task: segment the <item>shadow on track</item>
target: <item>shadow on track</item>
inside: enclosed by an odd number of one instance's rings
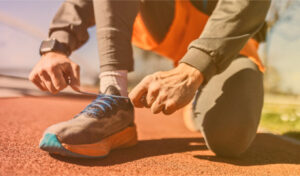
[[[300,141],[300,131],[290,131],[285,133],[282,135],[293,138],[299,141]]]
[[[149,157],[192,151],[196,151],[207,150],[203,138],[165,138],[167,139],[147,140],[142,140],[134,147],[125,149],[121,149],[111,152],[108,157],[99,159],[84,159],[68,158],[51,154],[52,157],[61,161],[87,166],[108,166],[125,163]],[[215,162],[228,163],[233,165],[244,166],[275,164],[300,164],[300,146],[284,140],[275,135],[264,133],[259,133],[250,148],[240,158],[224,158],[216,156],[206,155],[195,155],[194,157],[199,159],[199,163],[202,160],[207,160]]]
[[[227,163],[240,166],[266,165],[269,164],[300,164],[300,145],[292,143],[282,139],[276,135],[264,133],[259,133],[249,149],[239,158],[223,158],[215,156],[209,156],[197,155],[193,157],[201,159],[217,162]]]
[[[52,157],[62,161],[80,165],[91,166],[107,166],[124,163],[141,159],[153,156],[168,155],[166,154],[180,153],[190,151],[207,150],[203,138],[165,138],[167,139],[145,140],[140,141],[137,145],[133,147],[125,149],[121,149],[113,151],[107,157],[99,159],[81,159],[61,157],[61,156],[51,154]]]

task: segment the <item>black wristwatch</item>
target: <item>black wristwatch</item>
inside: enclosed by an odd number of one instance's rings
[[[40,48],[40,55],[42,55],[48,52],[60,52],[58,53],[66,54],[68,57],[71,53],[71,50],[70,49],[66,44],[62,43],[55,39],[49,39],[42,41]]]

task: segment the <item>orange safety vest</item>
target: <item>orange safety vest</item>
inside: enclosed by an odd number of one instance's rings
[[[162,42],[158,43],[156,42],[148,31],[144,23],[140,14],[138,14],[134,22],[132,40],[133,44],[143,49],[153,51],[174,61],[175,66],[179,61],[185,54],[187,52],[188,46],[191,42],[199,37],[203,30],[209,17],[209,16],[203,13],[193,6],[190,1],[175,0],[175,10],[174,19],[170,27],[168,32]],[[251,38],[240,52],[240,54],[247,56],[250,59],[256,64],[261,72],[264,72],[265,69],[257,53],[258,46],[258,42]]]

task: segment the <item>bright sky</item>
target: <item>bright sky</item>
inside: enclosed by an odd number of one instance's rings
[[[29,71],[39,59],[38,49],[40,45],[40,41],[45,37],[47,37],[48,29],[50,23],[54,15],[62,2],[62,0],[17,0],[0,0],[0,54],[1,52],[0,62],[5,64],[0,64],[0,73],[16,74],[20,76],[26,77]],[[97,53],[97,43],[96,39],[95,28],[91,28],[89,31],[91,36],[87,44],[72,54],[73,60],[77,63],[81,65],[82,75],[84,77],[83,82],[92,84],[99,71],[98,64],[99,66],[99,61]],[[7,66],[9,68],[13,67],[14,68],[22,69],[19,73],[12,69],[6,70]],[[40,39],[37,38],[38,35]]]
[[[40,43],[38,36],[42,39],[42,36],[47,36],[48,27],[51,20],[62,1],[60,0],[0,0],[0,64],[0,74],[10,72],[3,68],[16,67],[20,69],[25,69],[30,70],[39,59],[38,50]],[[300,63],[300,9],[300,1],[296,1],[295,4],[284,17],[282,21],[275,26],[273,35],[271,37],[271,44],[269,48],[269,52],[270,63],[278,69],[282,77],[282,89],[284,90],[291,89],[292,91],[300,93],[300,73],[299,69]],[[99,63],[97,52],[97,43],[95,35],[95,28],[90,29],[90,38],[89,42],[76,52],[73,55],[74,61],[81,65],[83,76],[86,77],[86,82],[89,83],[96,77],[99,71],[98,67]],[[7,20],[11,24],[6,23]],[[21,27],[23,29],[17,29]],[[87,79],[92,77],[92,79]]]

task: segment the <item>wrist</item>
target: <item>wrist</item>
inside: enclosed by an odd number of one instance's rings
[[[204,77],[202,73],[197,69],[194,67],[188,64],[184,63],[180,63],[177,67],[180,73],[186,74],[190,80],[191,84],[196,85],[198,88],[201,85],[204,79]]]
[[[63,53],[57,52],[49,52],[42,54],[41,59],[46,59],[50,58],[51,59],[56,58],[60,58],[69,59],[67,55]]]

